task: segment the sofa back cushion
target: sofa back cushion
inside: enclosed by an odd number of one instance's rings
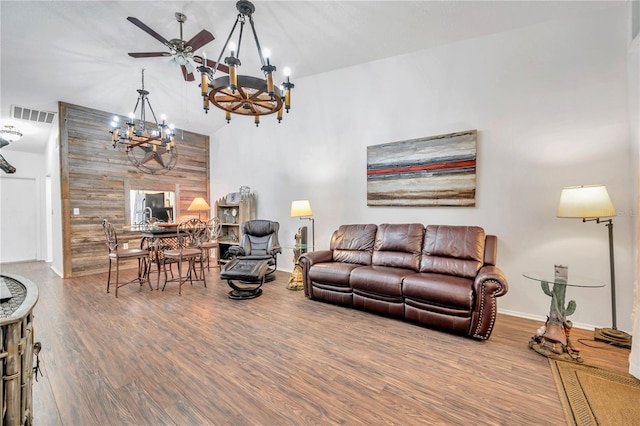
[[[366,265],[371,265],[372,253],[376,234],[377,226],[373,224],[354,224],[352,225],[342,225],[333,233],[330,244],[330,248],[333,252],[333,261]]]
[[[412,224],[382,224],[378,226],[376,236],[372,260],[373,265],[385,266],[409,269],[418,271],[420,262],[420,257],[423,244],[424,232],[424,226],[421,224],[414,223]]]
[[[426,229],[424,244],[421,258],[420,271],[445,274],[470,278],[475,278],[479,269],[483,266],[485,243],[485,233],[482,228],[475,226],[460,226],[428,225]]]

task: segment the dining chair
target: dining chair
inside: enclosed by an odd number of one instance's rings
[[[123,249],[118,247],[118,241],[116,232],[113,226],[107,219],[103,219],[102,224],[106,239],[106,243],[109,250],[109,267],[107,287],[107,294],[110,290],[112,265],[115,261],[116,267],[115,287],[116,285],[115,297],[118,298],[118,288],[137,281],[142,286],[145,279],[152,291],[152,287],[149,278],[149,266],[150,268],[149,256],[150,252],[147,250],[134,248],[132,249]],[[119,282],[119,276],[120,262],[133,260],[136,259],[138,263],[137,277],[127,282]]]
[[[190,219],[179,224],[177,228],[177,237],[178,247],[174,249],[164,250],[162,254],[162,260],[163,270],[165,277],[165,282],[162,288],[163,292],[168,282],[178,282],[179,288],[179,295],[181,295],[181,289],[183,284],[188,281],[192,284],[194,280],[203,282],[206,289],[206,278],[204,272],[204,268],[203,251],[200,247],[207,234],[207,230],[206,223],[198,219]],[[172,263],[177,263],[178,271],[178,277],[169,279],[167,274],[166,265]],[[199,279],[195,266],[198,262],[200,266],[200,277]],[[188,262],[185,272],[184,262]]]
[[[165,251],[179,248],[178,240],[176,232],[174,229],[170,229],[171,232],[154,233],[152,232],[143,232],[143,235],[141,239],[141,248],[148,250],[150,254],[149,258],[150,262],[148,273],[150,277],[153,272],[153,266],[156,265],[157,278],[156,289],[159,290],[160,279],[162,272],[164,261],[163,255]],[[172,278],[174,277],[172,266],[175,263],[177,263],[177,259],[171,259],[166,261],[169,266],[169,271]],[[178,223],[174,226],[177,227]]]
[[[212,217],[207,223],[207,237],[205,241],[201,243],[201,248],[206,255],[207,269],[209,272],[210,266],[211,250],[214,250],[215,255],[214,257],[215,261],[215,265],[220,269],[219,260],[219,248],[218,237],[220,232],[221,226],[219,217]]]

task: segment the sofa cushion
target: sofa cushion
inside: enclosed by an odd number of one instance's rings
[[[309,271],[309,277],[313,283],[329,283],[335,286],[342,286],[349,287],[349,280],[352,270],[361,266],[357,264],[344,263],[340,262],[329,262],[325,263],[319,263],[312,266]]]
[[[403,268],[418,271],[419,266],[424,234],[424,225],[415,223],[413,224],[382,224],[378,226],[376,236],[372,260],[373,265]]]
[[[468,312],[472,309],[474,300],[473,289],[474,280],[467,278],[434,273],[415,273],[404,278],[402,288],[403,293],[405,298],[424,302],[429,305],[433,305],[446,308],[450,308],[463,309]]]
[[[333,262],[342,262],[355,264],[370,265],[376,234],[377,226],[373,224],[356,224],[352,225],[342,225],[333,233],[330,244],[330,248],[333,252]]]
[[[427,225],[420,265],[420,272],[427,272],[438,273],[469,278],[474,278],[482,266],[484,257],[485,233],[482,228],[474,226],[461,226]]]
[[[350,284],[354,291],[366,292],[366,293],[402,298],[402,282],[404,278],[409,275],[416,274],[413,270],[391,267],[371,265],[373,266],[364,266],[354,269],[350,278]]]

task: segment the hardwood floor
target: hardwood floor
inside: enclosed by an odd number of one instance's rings
[[[302,293],[285,289],[289,273],[279,272],[277,281],[265,284],[263,296],[242,302],[226,298],[229,288],[214,269],[208,273],[208,289],[200,282],[184,286],[180,297],[176,286],[169,284],[164,292],[133,284],[119,289],[119,299],[106,292],[106,274],[62,280],[42,262],[1,265],[2,271],[22,275],[39,286],[40,297],[35,309],[35,339],[42,342],[41,360],[44,374],[34,386],[34,425],[104,425],[108,424],[177,425],[403,424],[490,424],[503,425],[566,424],[547,359],[527,348],[528,340],[541,323],[499,314],[492,337],[487,341],[478,341],[357,310],[307,300]],[[629,350],[614,347],[592,348],[582,345],[585,363],[627,372]],[[574,330],[573,339],[592,339],[592,331]]]

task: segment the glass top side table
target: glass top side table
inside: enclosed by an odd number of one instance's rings
[[[521,274],[525,277],[540,282],[546,282],[550,284],[556,284],[571,287],[578,287],[597,288],[606,286],[603,282],[595,279],[571,275],[567,281],[560,280],[556,281],[554,274],[538,271],[530,272],[528,271]]]
[[[555,274],[542,272],[524,272],[523,277],[539,282],[544,293],[551,298],[550,311],[545,326],[539,329],[529,343],[529,347],[542,355],[552,358],[577,362],[583,361],[579,353],[579,349],[573,345],[570,339],[570,331],[573,324],[566,318],[575,312],[577,302],[570,300],[565,307],[566,287],[598,288],[604,287],[604,283],[595,279],[577,276],[573,276],[566,278],[556,278]]]

